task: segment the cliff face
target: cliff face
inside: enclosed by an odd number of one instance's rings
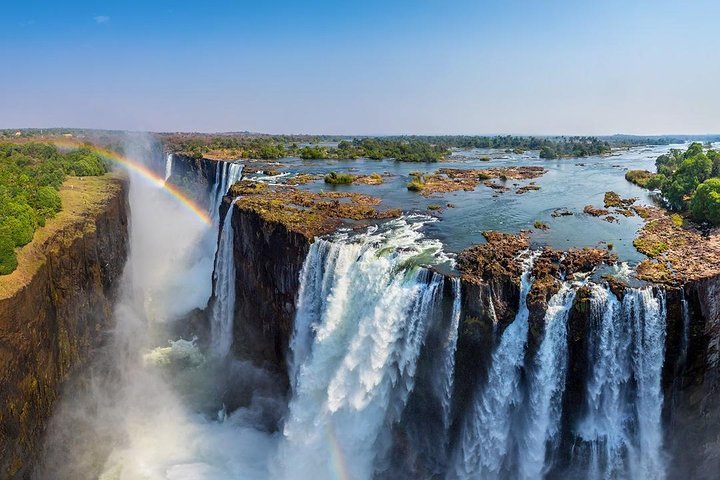
[[[720,471],[720,375],[720,276],[690,282],[684,286],[684,295],[686,312],[682,312],[680,305],[678,322],[682,322],[682,314],[687,315],[689,334],[685,361],[680,354],[674,364],[676,374],[672,381],[666,381],[665,412],[666,421],[669,425],[666,443],[673,459],[669,473],[670,478],[683,478],[715,479]],[[670,358],[666,355],[666,364]]]
[[[175,153],[173,159],[172,173],[169,180],[174,184],[183,187],[184,191],[189,192],[196,192],[194,200],[204,206],[209,206],[208,201],[210,192],[217,176],[218,170],[221,166],[221,162],[208,160]]]
[[[93,350],[101,341],[109,323],[116,282],[125,263],[127,246],[127,214],[125,181],[109,176],[101,178],[70,179],[61,190],[64,211],[36,233],[35,240],[19,254],[20,266],[16,272],[0,279],[0,400],[0,478],[26,478],[39,450],[40,440],[63,382],[72,371],[85,363]]]
[[[291,230],[281,223],[265,222],[258,213],[248,209],[234,208],[231,213],[234,232],[234,257],[236,276],[236,307],[234,327],[234,352],[241,358],[250,359],[256,364],[282,374],[287,379],[286,358],[295,315],[295,306],[300,280],[300,273],[312,239]]]

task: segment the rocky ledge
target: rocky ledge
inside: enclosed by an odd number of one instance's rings
[[[720,276],[720,231],[703,232],[695,225],[677,214],[672,214],[660,208],[648,207],[644,212],[645,224],[634,241],[635,248],[650,258],[638,264],[637,271],[638,278],[655,283],[678,287],[687,283]]]
[[[238,197],[237,208],[244,211],[250,211],[259,215],[267,222],[283,225],[287,229],[309,238],[330,233],[343,224],[354,225],[363,224],[368,221],[393,218],[402,214],[399,209],[377,209],[381,202],[379,198],[353,192],[313,192],[296,188],[292,186],[278,185],[273,186],[260,182],[242,181],[237,183],[231,188],[229,196]]]
[[[427,196],[461,190],[471,191],[481,184],[493,189],[503,191],[510,189],[503,184],[491,181],[497,179],[502,181],[513,180],[535,179],[545,174],[547,170],[541,167],[529,166],[521,166],[519,167],[503,167],[483,169],[470,169],[442,168],[433,173],[425,174],[418,172],[411,174],[413,178],[408,185],[409,189],[419,191],[422,195]],[[541,187],[531,184],[518,188],[517,193],[524,193],[531,190],[536,190]]]

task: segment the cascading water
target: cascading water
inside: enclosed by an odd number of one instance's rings
[[[219,210],[224,197],[232,185],[242,178],[243,165],[238,163],[221,161],[217,165],[215,169],[215,177],[213,185],[210,195],[210,202],[209,202],[213,220],[216,224],[219,220]]]
[[[662,449],[661,414],[663,399],[661,388],[661,376],[664,357],[665,325],[664,295],[660,293],[655,297],[651,288],[628,289],[621,303],[606,287],[592,285],[591,316],[592,325],[588,361],[592,371],[587,384],[587,414],[578,427],[578,436],[588,447],[588,470],[591,478],[664,478],[664,463]]]
[[[339,237],[332,240],[318,240],[312,245],[303,269],[301,290],[292,345],[293,395],[279,450],[275,475],[279,478],[372,478],[374,463],[390,424],[397,419],[412,388],[416,365],[428,326],[431,311],[436,307],[443,276],[431,273],[419,265],[431,262],[441,254],[441,243],[424,239],[418,230],[423,223],[401,219],[379,228],[372,228],[365,235]]]
[[[487,383],[477,397],[463,428],[461,441],[455,462],[455,473],[458,478],[490,478],[500,476],[503,462],[508,451],[511,432],[511,417],[514,406],[521,400],[520,381],[520,371],[523,361],[527,341],[529,313],[526,300],[532,283],[531,274],[532,267],[536,254],[530,254],[523,262],[523,272],[521,277],[520,300],[518,311],[514,320],[504,331],[499,345],[493,353]]]
[[[173,161],[173,157],[174,157],[172,153],[168,153],[166,156],[165,171],[164,180],[166,183],[172,174]]]
[[[572,284],[565,282],[557,293],[550,299],[544,319],[545,333],[535,358],[530,377],[527,397],[525,401],[525,415],[523,428],[518,440],[519,445],[517,457],[517,478],[533,479],[542,477],[545,465],[547,448],[553,447],[559,433],[562,407],[562,396],[564,391],[568,357],[567,346],[567,324],[568,316],[574,300],[576,290]]]
[[[234,239],[234,231],[232,225],[233,209],[238,199],[236,198],[230,205],[221,228],[220,232],[215,264],[215,277],[214,300],[210,318],[211,348],[214,355],[218,357],[224,357],[229,352],[232,342],[232,336],[235,301],[235,273],[233,253]]]
[[[459,278],[452,278],[453,300],[450,325],[448,331],[447,339],[444,345],[444,353],[441,370],[438,377],[441,384],[439,390],[439,396],[441,401],[443,425],[446,435],[450,426],[451,418],[451,411],[452,395],[455,378],[455,355],[457,348],[459,322],[461,314],[461,284]]]

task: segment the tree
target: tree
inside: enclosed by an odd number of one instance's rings
[[[705,181],[698,186],[694,194],[690,203],[690,209],[693,216],[696,220],[703,221],[708,221],[716,225],[720,224],[720,178],[712,178]]]
[[[713,164],[701,150],[701,144],[692,144],[695,145],[700,145],[700,152],[692,156],[688,156],[686,151],[685,159],[668,181],[664,182],[662,192],[665,197],[668,201],[672,209],[681,210],[687,207],[687,199],[691,195],[698,185],[708,179],[712,172]]]

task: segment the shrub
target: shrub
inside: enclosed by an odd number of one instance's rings
[[[324,177],[324,182],[333,185],[348,185],[353,183],[354,179],[353,175],[342,173],[338,173],[333,171],[328,174]]]
[[[661,188],[664,180],[665,176],[661,174],[654,174],[646,170],[631,170],[625,173],[625,179],[643,188],[653,190]]]
[[[411,191],[420,191],[424,188],[425,184],[424,178],[421,176],[412,176],[410,181],[407,185],[407,189]]]
[[[17,266],[17,261],[15,251],[15,246],[8,232],[0,228],[0,275],[5,275],[14,271]]]

